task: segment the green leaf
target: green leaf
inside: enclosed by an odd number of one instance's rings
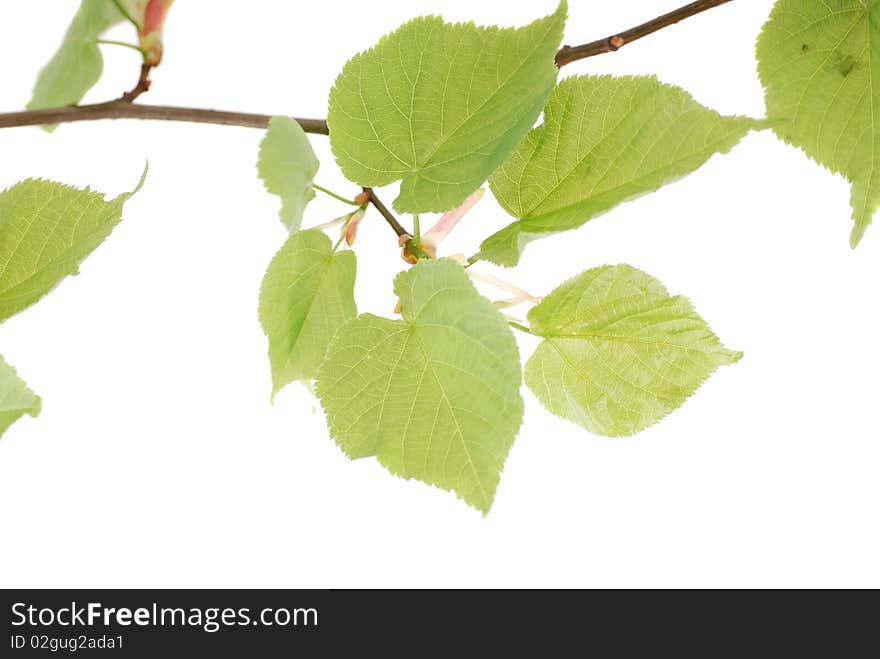
[[[329,342],[344,323],[354,318],[357,312],[354,296],[356,259],[352,251],[334,252],[329,238],[318,230],[309,230],[293,234],[271,262],[262,284],[259,309],[261,324],[269,340],[269,352],[273,382],[273,396],[290,382],[313,380],[324,358]]]
[[[59,107],[78,104],[86,94],[100,79],[103,69],[103,58],[97,41],[109,28],[125,19],[112,0],[83,0],[66,33],[59,49],[39,74],[28,109],[38,109]]]
[[[554,14],[520,29],[481,28],[471,24],[447,24],[437,17],[422,17],[409,22],[384,38],[372,49],[356,56],[345,66],[331,93],[328,119],[333,151],[345,175],[356,184],[379,187],[401,179],[401,192],[394,205],[399,212],[443,212],[459,206],[506,158],[527,133],[545,105],[558,73],[553,59],[562,37],[567,7],[564,0]]]
[[[270,119],[269,128],[260,146],[258,165],[258,172],[268,191],[281,197],[282,205],[280,216],[283,223],[291,232],[299,231],[306,206],[315,196],[313,182],[320,164],[305,133],[298,122],[289,117],[277,116]]]
[[[478,294],[461,266],[449,260],[425,261],[397,277],[395,289],[401,300],[403,320],[392,320],[364,314],[343,327],[332,342],[317,380],[317,392],[326,413],[332,436],[347,455],[353,459],[374,456],[392,473],[454,491],[460,498],[485,513],[490,509],[503,465],[521,423],[523,404],[520,394],[521,370],[517,346],[506,321],[490,302]]]
[[[758,42],[759,73],[765,88],[768,114],[777,135],[835,173],[840,173],[852,182],[851,202],[855,226],[850,237],[853,248],[859,243],[880,204],[880,0],[780,0],[774,7],[770,19],[763,29]]]
[[[113,0],[125,19],[132,23],[138,29],[138,33],[142,31],[145,21],[147,5],[150,4],[150,0]]]
[[[680,88],[663,84],[653,77],[578,76],[563,80],[553,93],[546,109],[544,125],[533,130],[510,158],[490,179],[491,189],[503,208],[519,220],[483,242],[479,258],[507,266],[515,266],[525,245],[533,239],[580,226],[626,200],[651,192],[699,168],[715,153],[729,151],[750,130],[760,123],[744,117],[725,117],[701,105]]]
[[[124,194],[110,201],[104,201],[104,195],[87,189],[80,190],[59,183],[38,179],[28,179],[0,193],[0,322],[23,310],[47,294],[67,276],[77,274],[81,262],[101,244],[120,220],[124,203],[141,188],[147,170],[134,192]]]
[[[10,366],[0,355],[0,437],[2,437],[6,430],[22,416],[28,414],[34,417],[38,416],[41,406],[41,401],[18,376],[15,369]]]
[[[672,297],[659,281],[630,266],[622,265],[596,268],[582,273],[555,290],[529,313],[532,331],[545,338],[525,367],[525,381],[548,410],[597,434],[614,437],[632,435],[652,425],[682,405],[719,366],[736,363],[743,355],[725,348],[685,297]]]

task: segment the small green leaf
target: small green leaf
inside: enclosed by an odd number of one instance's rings
[[[41,406],[41,401],[18,376],[15,370],[0,355],[0,439],[10,426],[22,416],[28,414],[34,417],[38,416]]]
[[[289,117],[277,116],[270,120],[268,131],[261,143],[258,164],[258,172],[268,191],[281,197],[282,205],[280,216],[284,225],[292,232],[300,229],[306,205],[315,197],[313,182],[320,164],[305,133],[298,122]]]
[[[150,0],[112,0],[123,15],[125,19],[132,23],[137,29],[139,33],[143,28],[145,21],[146,10]]]
[[[269,340],[269,352],[273,382],[273,396],[290,382],[313,380],[324,358],[329,342],[343,324],[356,316],[357,312],[354,296],[356,259],[352,251],[334,252],[329,238],[318,230],[309,230],[293,234],[271,262],[262,284],[259,309],[261,324]]]
[[[481,28],[471,24],[447,24],[437,17],[417,18],[381,40],[374,48],[356,56],[347,64],[331,92],[328,120],[333,151],[345,175],[356,184],[379,187],[401,179],[401,192],[394,205],[399,212],[443,212],[459,206],[507,157],[534,124],[544,106],[558,74],[553,58],[562,38],[567,7],[564,0],[554,14],[520,29]]]
[[[403,320],[391,320],[364,314],[342,328],[330,346],[317,380],[317,393],[326,412],[332,436],[347,455],[353,459],[374,456],[392,473],[453,491],[466,502],[485,513],[490,509],[503,465],[521,423],[523,404],[520,394],[521,370],[517,346],[505,320],[489,301],[479,295],[461,266],[449,260],[423,261],[397,278],[395,289],[401,300]]]
[[[38,179],[28,179],[0,193],[0,322],[23,310],[47,294],[67,276],[77,274],[80,263],[104,241],[121,219],[123,205],[143,185],[143,177],[137,189],[106,202],[103,195],[88,189],[80,190],[59,183]]]
[[[563,80],[553,93],[545,112],[545,124],[533,130],[510,158],[490,179],[491,189],[502,206],[518,221],[484,241],[479,258],[507,266],[516,265],[526,244],[535,239],[580,226],[626,200],[651,192],[701,167],[713,154],[727,152],[750,130],[759,126],[761,122],[743,117],[725,117],[701,105],[680,88],[663,84],[653,77],[578,76]]]
[[[530,312],[529,319],[533,331],[545,338],[525,367],[525,381],[548,410],[597,434],[614,437],[632,435],[652,425],[682,405],[719,366],[736,363],[743,355],[725,348],[685,297],[672,297],[659,281],[630,266],[621,265],[596,268],[585,272],[559,287]]]
[[[800,148],[809,156],[835,173],[840,173],[852,182],[851,202],[855,226],[850,237],[853,248],[859,243],[880,204],[880,0],[779,0],[758,40],[759,73],[765,89],[768,114],[777,135],[787,143]]]
[[[83,0],[66,33],[59,49],[39,74],[28,109],[52,108],[78,104],[86,94],[100,79],[103,69],[103,58],[97,42],[101,35],[114,25],[126,19],[112,0]]]

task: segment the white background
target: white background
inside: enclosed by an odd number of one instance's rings
[[[277,199],[265,193],[254,172],[260,130],[128,121],[63,126],[52,136],[32,127],[0,131],[0,189],[28,176],[41,176],[117,194],[135,185],[146,158],[152,165],[146,188],[126,206],[125,220],[81,269],[41,303],[0,326],[0,351],[45,402],[42,416],[17,422],[0,443],[0,585],[9,587],[678,586],[880,586],[880,433],[878,429],[880,226],[872,228],[857,252],[849,249],[848,186],[769,134],[756,134],[686,179],[591,222],[581,230],[534,244],[507,278],[543,295],[564,279],[594,265],[624,262],[643,268],[692,301],[728,345],[747,354],[738,366],[722,369],[680,411],[632,440],[600,439],[546,413],[525,389],[526,421],[507,463],[492,512],[485,519],[448,493],[391,476],[373,460],[349,462],[328,437],[322,414],[304,386],[291,386],[271,405],[266,343],[257,320],[257,295],[264,269],[284,239]],[[250,2],[177,2],[166,30],[166,59],[145,102],[325,117],[328,89],[347,58],[412,16],[441,11],[447,19],[519,25],[553,10],[554,0],[521,3],[462,0]],[[563,73],[655,73],[720,111],[764,116],[763,99],[755,68],[753,44],[772,3],[752,0],[732,3],[612,54],[568,66]],[[23,108],[37,71],[57,46],[77,2],[34,0],[3,5],[0,23],[0,111]],[[360,309],[389,315],[394,305],[390,277],[402,267],[392,232],[372,213],[358,238]],[[679,6],[681,0],[572,3],[566,38],[569,44],[599,38]],[[472,251],[481,238],[510,221],[488,196],[450,240],[449,251]],[[138,66],[136,53],[108,46],[106,76],[88,100],[107,100],[133,85]],[[326,138],[315,137],[323,185],[354,194],[335,168]],[[307,224],[326,221],[341,209],[322,198],[309,208]],[[524,356],[535,343],[520,336]],[[112,36],[130,39],[124,25]]]

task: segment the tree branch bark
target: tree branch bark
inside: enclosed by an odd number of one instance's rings
[[[365,186],[362,190],[369,195],[369,201],[383,217],[386,221],[400,238],[405,237],[411,237],[408,231],[402,226],[391,212],[378,197],[373,189]]]
[[[576,61],[606,53],[615,52],[624,46],[691,17],[716,7],[732,1],[733,0],[699,0],[638,26],[600,40],[576,46],[565,46],[558,51],[556,57],[557,68],[561,68]]]
[[[271,117],[267,115],[192,108],[135,104],[134,100],[149,89],[149,67],[143,67],[137,86],[117,100],[97,104],[7,113],[0,113],[0,128],[43,125],[111,119],[132,119],[185,122],[247,127],[265,129]],[[617,50],[625,45],[686,19],[733,0],[700,0],[641,25],[601,40],[573,47],[565,46],[559,50],[556,56],[556,63],[559,68],[576,61]],[[330,134],[325,119],[296,119],[306,132],[324,135]]]
[[[262,129],[267,128],[271,115],[255,114],[169,106],[148,105],[129,102],[123,98],[105,103],[0,114],[0,128],[47,125],[85,121],[116,119],[132,119],[185,122],[246,127]],[[296,119],[307,133],[328,135],[327,121],[323,119],[302,119]]]
[[[138,104],[133,102],[150,88],[150,66],[145,64],[141,69],[137,85],[118,99],[104,103],[8,113],[0,113],[0,128],[46,125],[98,120],[131,119],[185,122],[266,129],[272,115],[221,111],[205,109]],[[576,61],[617,50],[627,44],[695,15],[733,0],[700,0],[634,28],[601,40],[577,46],[563,46],[556,55],[556,63],[559,68]],[[402,245],[418,253],[418,247],[412,243],[412,237],[370,187],[365,187],[369,200],[401,240]],[[330,135],[326,119],[296,119],[306,133]]]

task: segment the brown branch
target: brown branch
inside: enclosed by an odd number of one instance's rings
[[[369,203],[376,208],[399,238],[399,244],[402,249],[402,257],[409,263],[414,264],[421,259],[430,259],[431,257],[415,241],[413,237],[398,221],[394,215],[384,204],[378,197],[373,189],[369,187],[364,187],[362,191],[369,196]]]
[[[123,94],[120,100],[130,103],[134,102],[138,97],[150,89],[151,83],[149,76],[152,68],[152,65],[144,63],[141,67],[139,79],[135,87],[130,91]]]
[[[369,195],[369,201],[379,212],[399,237],[407,236],[411,238],[409,232],[402,226],[391,212],[378,197],[373,189],[365,186],[362,190]]]
[[[143,63],[136,86],[115,100],[104,103],[6,113],[0,113],[0,128],[47,125],[97,120],[132,119],[183,122],[248,127],[260,129],[267,128],[272,115],[244,113],[182,107],[135,104],[134,101],[151,88],[150,74],[153,66]],[[296,118],[306,133],[329,135],[326,119],[302,119]]]
[[[133,102],[150,88],[150,65],[143,64],[136,87],[118,99],[106,103],[7,113],[0,113],[0,128],[32,126],[111,119],[132,119],[186,122],[266,129],[272,115],[244,113],[180,107],[137,104]],[[577,46],[564,46],[557,52],[556,63],[559,68],[578,60],[615,51],[628,44],[712,8],[728,3],[733,0],[700,0],[636,27],[601,40]],[[412,241],[412,237],[369,187],[363,191],[369,195],[369,200],[399,237],[408,241],[406,245],[418,251]],[[328,123],[325,119],[297,119],[306,133],[329,135]]]
[[[0,114],[0,128],[47,125],[62,123],[114,119],[131,119],[184,122],[236,126],[265,129],[272,116],[266,115],[168,106],[146,105],[128,102],[124,98],[106,103]],[[300,119],[296,119],[307,133],[328,135],[327,121],[323,119]]]
[[[187,122],[247,127],[265,129],[272,116],[266,115],[169,106],[157,106],[136,104],[132,102],[149,89],[150,66],[144,65],[137,85],[118,100],[97,104],[7,113],[0,113],[0,128],[30,126],[112,119],[132,119]],[[579,46],[563,46],[556,55],[557,66],[561,67],[578,60],[617,50],[625,45],[685,19],[732,0],[700,0],[639,26],[604,39]],[[329,135],[326,119],[296,119],[307,133]]]
[[[718,6],[731,2],[733,0],[701,0],[687,5],[634,28],[612,35],[604,39],[577,46],[565,46],[558,51],[556,57],[556,63],[558,68],[582,59],[616,51],[626,45],[686,19]]]

